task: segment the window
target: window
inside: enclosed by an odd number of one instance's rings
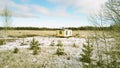
[[[71,31],[69,33],[71,36]]]
[[[59,31],[59,34],[62,34],[62,31]]]
[[[66,35],[68,35],[68,31],[66,31]]]

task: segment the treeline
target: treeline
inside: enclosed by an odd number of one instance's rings
[[[58,30],[58,28],[44,28],[32,27],[9,27],[6,29],[11,30]],[[0,30],[4,30],[6,28],[4,27],[0,27]]]
[[[114,28],[112,26],[108,27],[100,27],[88,26],[84,26],[82,27],[67,27],[62,29],[66,29],[77,30],[112,30]],[[11,30],[11,29],[14,30],[59,30],[61,28],[47,28],[43,27],[45,28],[32,27],[9,27],[6,29]],[[5,29],[5,27],[0,27],[0,31],[1,30]]]
[[[82,27],[69,27],[66,29],[77,30],[112,30],[114,28],[110,26],[108,27],[100,27],[88,26],[84,26]]]

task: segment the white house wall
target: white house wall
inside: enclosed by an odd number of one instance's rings
[[[67,37],[72,36],[72,30],[65,30],[64,32],[64,36]],[[66,32],[68,32],[67,34],[66,36]]]

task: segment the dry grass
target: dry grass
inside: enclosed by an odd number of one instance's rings
[[[8,42],[12,42],[16,40],[17,39],[1,39],[0,37],[0,45],[2,45]]]
[[[53,41],[52,40],[56,39],[55,41],[57,42],[59,39],[64,40],[62,41],[66,40],[66,42],[70,42],[72,40],[70,40],[66,38],[67,39],[59,38],[58,40],[56,38],[52,37],[54,38],[43,37],[44,39],[43,41],[42,37],[36,37],[36,38],[39,42],[39,43],[46,40],[47,39],[49,39],[48,42],[45,42],[46,43],[49,45],[44,44],[42,44],[39,46],[41,49],[41,51],[37,53],[39,54],[37,55],[33,55],[33,50],[29,50],[29,47],[27,48],[19,48],[20,47],[21,47],[19,41],[22,41],[20,40],[19,39],[17,43],[15,40],[16,44],[15,46],[20,50],[16,53],[17,52],[13,53],[14,51],[14,44],[11,44],[9,45],[11,46],[13,45],[13,49],[9,50],[0,50],[0,68],[80,68],[81,66],[81,62],[78,61],[79,57],[78,58],[79,54],[80,48],[75,48],[71,46],[73,45],[69,45],[65,44],[65,41],[64,43],[64,47],[66,55],[62,55],[60,56],[56,55],[56,52],[58,47],[57,45],[55,46],[50,46],[49,44],[51,43],[48,43]],[[29,41],[33,39],[31,38],[30,38]],[[17,46],[20,46],[18,47]],[[75,56],[76,55],[78,56]]]
[[[56,31],[52,31],[38,30],[11,30],[9,31],[8,32],[9,36],[14,37],[14,36],[21,37],[25,37],[38,36],[52,36],[56,34]]]
[[[47,53],[50,52],[48,51],[53,49],[49,48],[48,48],[49,50],[45,49],[47,48],[42,48],[42,52],[41,52],[37,55],[32,55],[32,51],[25,49],[19,49],[19,52],[15,54],[10,50],[8,51],[9,50],[5,51],[0,51],[0,68],[67,68],[71,67],[72,68],[76,68],[74,67],[79,68],[80,66],[79,61],[75,61],[75,59],[69,60],[67,60],[67,57],[73,58],[69,56],[58,56],[53,54],[55,53],[50,54],[52,53]],[[69,63],[70,61],[74,63]]]
[[[56,35],[56,31],[54,30],[9,30],[8,33],[9,35],[7,36],[14,37],[26,37],[39,36],[55,36]],[[84,38],[90,35],[93,35],[94,33],[94,31],[86,30],[77,30],[73,31],[73,36],[76,37]],[[101,31],[97,31],[98,34],[101,35],[103,35],[101,33],[103,32]],[[106,30],[106,32],[107,32],[107,31]]]
[[[75,30],[77,31],[73,31],[73,36],[75,37],[86,38],[88,36],[94,36],[96,31],[97,35],[102,36],[103,34],[103,32],[105,32],[106,37],[112,37],[109,35],[109,31],[98,31],[88,30]]]

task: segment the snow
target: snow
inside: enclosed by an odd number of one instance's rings
[[[42,61],[45,57],[46,58],[49,60],[47,61],[43,64],[47,64],[48,66],[52,64],[54,66],[58,68],[63,68],[61,67],[66,66],[68,68],[81,68],[81,62],[79,61],[80,55],[81,51],[82,53],[83,43],[85,43],[86,39],[84,38],[76,38],[74,37],[66,38],[50,37],[43,37],[37,36],[35,37],[19,38],[13,42],[10,42],[4,45],[2,45],[0,46],[0,50],[13,50],[14,48],[18,48],[22,50],[22,49],[24,50],[30,47],[30,43],[33,38],[38,41],[39,41],[40,46],[42,51],[41,52],[39,55],[39,57],[43,59],[40,59],[41,61],[38,61],[39,58],[35,58],[35,56],[32,60],[31,58],[31,62],[35,63],[39,62],[43,63]],[[59,56],[59,57],[53,54],[57,53],[56,52],[57,47],[58,48],[57,44],[59,40],[60,41],[63,43],[63,47],[65,51],[65,53],[68,55],[63,56]],[[55,46],[50,46],[50,45],[53,40],[55,44]],[[96,58],[97,60],[95,53],[92,58],[94,59]],[[22,45],[21,44],[24,40],[25,45],[20,46]],[[77,47],[73,47],[73,44],[75,43]],[[97,50],[96,49],[92,52],[97,53]],[[30,55],[31,53],[32,55],[32,51],[28,51]],[[70,60],[67,60],[68,57],[70,57]],[[109,39],[111,40],[107,40],[110,41],[114,39]],[[49,56],[50,56],[52,55],[52,56],[50,59]],[[49,64],[48,61],[51,61]],[[101,41],[97,41],[100,42],[101,44]],[[94,45],[96,46],[95,43]],[[56,66],[57,65],[59,66]]]
[[[67,38],[63,38],[49,37],[41,37],[37,36],[39,37],[34,37],[37,41],[38,40],[41,45],[45,47],[48,47],[53,40],[54,40],[55,46],[57,44],[59,40],[62,41],[63,45],[67,48],[66,49],[70,48],[67,46],[72,46],[74,42],[77,46],[78,45],[81,47],[85,40],[84,38],[73,38],[75,37]],[[23,40],[22,38],[19,39],[13,42],[8,43],[4,45],[0,46],[0,50],[9,50],[13,49],[17,47],[18,48],[22,48],[20,49],[25,48],[29,48],[29,45],[30,41],[34,38],[32,37],[28,37],[30,38],[24,38],[24,42],[28,45],[22,46],[20,46],[20,45]]]

